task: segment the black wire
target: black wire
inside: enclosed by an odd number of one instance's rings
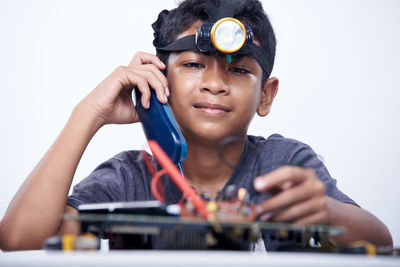
[[[224,150],[225,146],[231,143],[240,143],[244,144],[244,140],[241,137],[237,136],[230,136],[226,138],[219,144],[218,153],[220,158],[223,162],[225,164],[229,167],[233,169],[237,166],[236,165],[225,158],[224,154]]]

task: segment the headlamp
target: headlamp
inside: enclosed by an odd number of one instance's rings
[[[253,41],[253,35],[251,30],[249,27],[245,27],[240,21],[234,18],[230,17],[226,17],[219,20],[215,24],[209,23],[205,23],[201,25],[197,28],[195,42],[199,51],[204,52],[215,52],[216,50],[222,53],[229,54],[234,53],[240,50],[246,44]]]

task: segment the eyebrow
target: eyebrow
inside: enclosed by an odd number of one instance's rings
[[[219,54],[203,52],[196,50],[184,50],[177,53],[190,52],[197,54],[195,55],[204,56],[213,56],[220,57],[227,56],[224,54]],[[254,58],[248,55],[244,54],[237,54],[232,56],[232,60],[230,64],[234,63],[238,63],[240,61],[245,58],[253,59],[255,60]]]

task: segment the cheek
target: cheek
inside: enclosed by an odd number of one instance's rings
[[[168,73],[167,77],[170,91],[171,95],[170,98],[170,102],[174,103],[178,99],[186,99],[192,95],[198,87],[199,83],[199,77],[195,75],[189,75],[182,73],[178,71],[175,71],[171,73]]]
[[[238,110],[240,114],[242,114],[243,119],[246,120],[251,120],[251,119],[255,114],[256,113],[259,101],[259,98],[253,94],[250,93],[246,96],[241,98],[240,103],[238,106],[239,110]]]
[[[169,83],[170,97],[169,95],[168,101],[174,115],[177,120],[180,121],[182,113],[183,112],[179,112],[180,109],[180,111],[185,110],[189,108],[188,103],[188,102],[184,100],[189,98],[189,91],[185,90],[186,86],[193,84],[191,82],[187,80],[183,81],[185,79],[181,79],[179,80],[175,80]]]
[[[232,93],[237,101],[237,102],[241,103],[237,106],[239,106],[243,112],[254,112],[256,111],[261,98],[261,88],[260,88],[258,80],[254,79],[256,80],[248,82],[244,85],[237,85],[237,89]]]

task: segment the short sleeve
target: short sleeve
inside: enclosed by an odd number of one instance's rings
[[[150,182],[151,176],[143,162],[140,151],[127,151],[119,154],[101,164],[88,176],[79,183],[74,186],[72,194],[67,198],[67,204],[75,208],[82,204],[92,203],[111,202],[142,200],[148,200],[152,199],[150,187]]]
[[[122,201],[126,199],[126,193],[121,189],[125,188],[124,181],[127,179],[124,179],[127,174],[123,167],[118,160],[111,159],[99,166],[87,177],[73,187],[73,193],[68,197],[67,204],[75,208],[84,203],[112,202],[117,201]]]

